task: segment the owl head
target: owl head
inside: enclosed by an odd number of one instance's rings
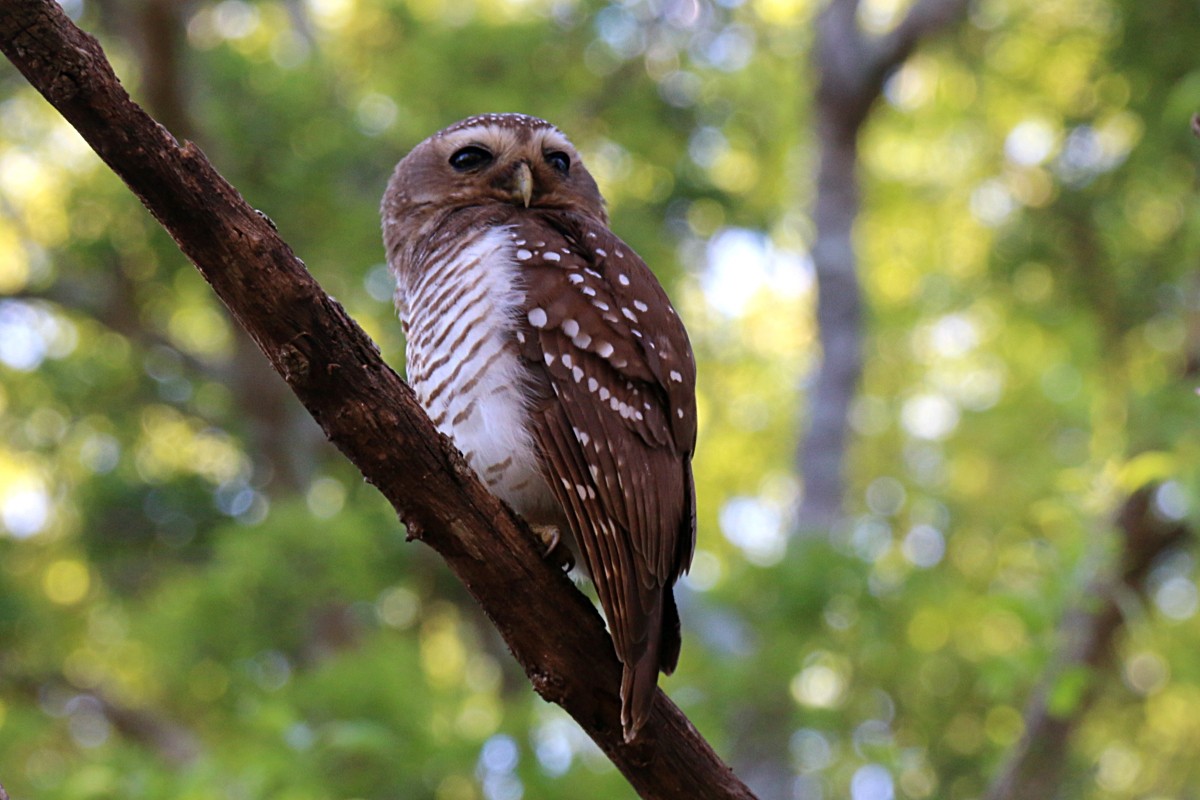
[[[396,166],[384,198],[383,219],[412,222],[427,215],[464,208],[494,206],[563,209],[592,216],[607,225],[607,217],[600,192],[573,145],[555,126],[541,119],[520,113],[476,115],[456,123],[421,142]]]

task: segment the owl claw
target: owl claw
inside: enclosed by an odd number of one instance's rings
[[[563,546],[561,534],[559,527],[555,525],[534,525],[533,529],[545,547],[543,558],[555,560],[564,572],[570,572],[575,566],[574,556],[568,547]]]

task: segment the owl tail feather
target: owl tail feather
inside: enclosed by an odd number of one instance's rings
[[[627,744],[635,739],[651,714],[657,689],[657,678],[660,671],[669,674],[674,670],[678,659],[680,644],[680,623],[671,587],[667,587],[664,593],[663,602],[652,612],[645,651],[629,663],[624,664],[620,694],[622,706],[621,717],[624,739]]]
[[[624,739],[627,744],[634,740],[648,719],[653,707],[657,686],[658,664],[658,643],[655,641],[637,661],[624,665],[620,692],[621,702],[621,719]]]

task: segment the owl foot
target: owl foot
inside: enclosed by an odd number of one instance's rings
[[[559,527],[555,525],[533,525],[531,527],[545,546],[542,557],[554,560],[564,572],[569,572],[575,567],[575,560],[570,548],[563,543]]]

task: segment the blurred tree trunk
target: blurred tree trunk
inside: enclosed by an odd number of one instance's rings
[[[139,69],[139,92],[143,97],[143,103],[177,139],[202,141],[190,115],[185,72],[182,68],[182,49],[186,39],[185,32],[186,18],[192,3],[181,0],[95,0],[102,13],[101,24],[124,40],[136,56]]]
[[[965,13],[969,0],[919,0],[892,31],[879,37],[865,35],[858,23],[859,0],[830,0],[818,18],[814,62],[819,78],[813,106],[819,158],[814,214],[816,233],[812,254],[817,280],[817,319],[821,359],[809,396],[808,428],[796,455],[805,490],[798,520],[800,531],[826,530],[843,516],[844,470],[848,416],[862,369],[862,301],[852,234],[861,206],[858,179],[858,137],[887,79],[908,57],[920,41],[943,30]],[[769,720],[779,715],[775,709],[758,709],[740,740],[734,762],[756,792],[765,797],[789,797],[794,776],[788,751],[788,729]]]
[[[321,432],[284,384],[278,381],[253,340],[231,319],[234,351],[229,361],[218,368],[203,368],[207,375],[229,387],[233,395],[237,418],[226,423],[244,433],[244,443],[254,468],[253,485],[276,497],[305,491],[313,477],[323,439]],[[185,63],[186,27],[192,3],[179,0],[98,0],[104,25],[126,42],[137,58],[139,77],[138,88],[144,107],[180,141],[197,141],[209,152],[220,149],[220,143],[209,142],[203,124],[194,118]],[[121,292],[110,295],[117,301],[128,305],[137,294]],[[131,338],[137,341],[153,340],[153,334],[138,336],[135,331]],[[99,312],[97,316],[102,319],[120,315]],[[127,318],[127,322],[140,319],[140,314]]]
[[[865,35],[858,23],[859,0],[830,0],[818,19],[814,66],[820,78],[813,107],[819,159],[814,218],[816,233],[812,254],[817,280],[817,319],[821,358],[809,398],[807,430],[798,452],[799,469],[804,481],[804,495],[799,515],[801,530],[828,528],[842,516],[844,501],[844,467],[849,413],[862,369],[862,299],[852,232],[860,210],[858,179],[858,137],[888,77],[898,69],[922,40],[940,32],[964,15],[969,0],[918,0],[892,32],[876,37]]]

